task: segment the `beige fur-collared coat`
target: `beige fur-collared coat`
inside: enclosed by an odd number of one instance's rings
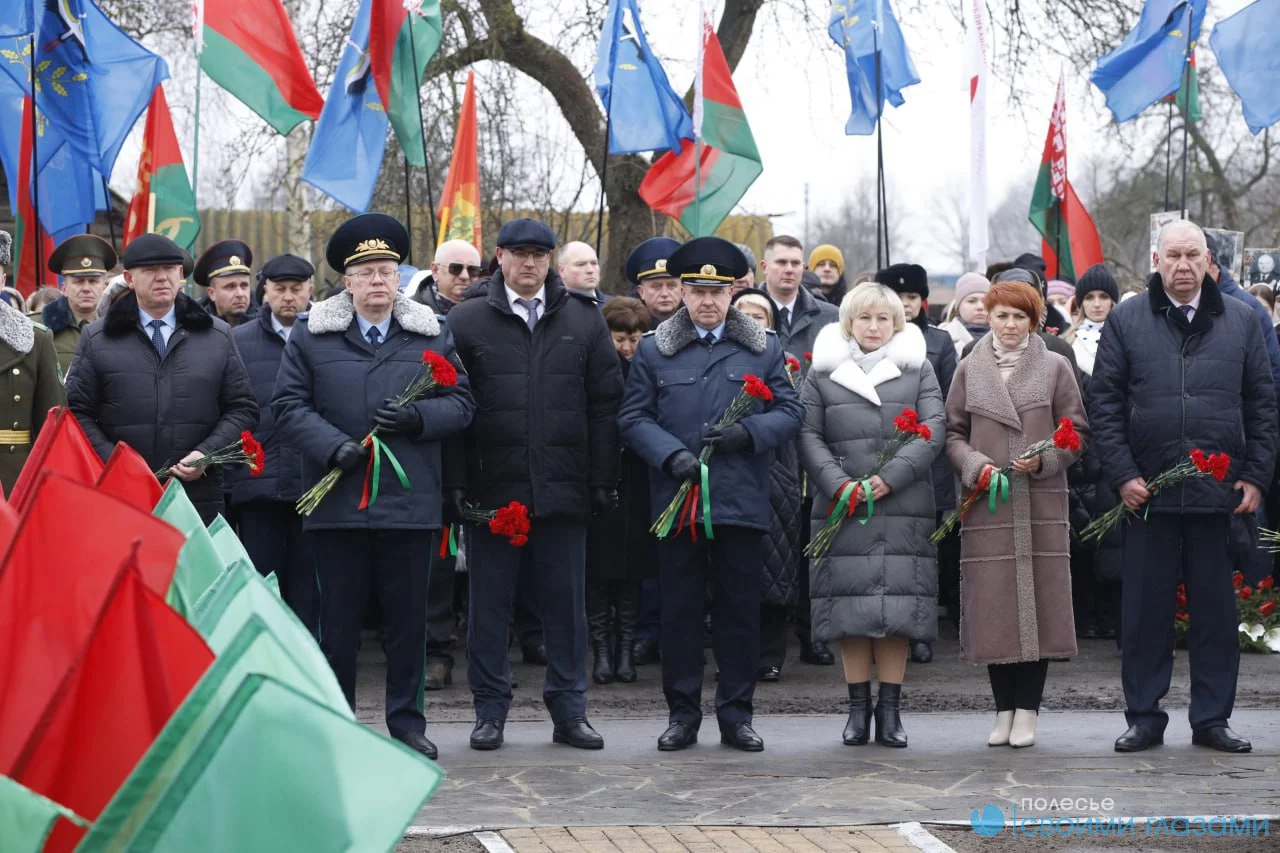
[[[961,657],[975,663],[1008,663],[1074,655],[1077,650],[1071,600],[1068,511],[1067,469],[1078,455],[1054,448],[1043,456],[1041,470],[1030,476],[1011,474],[1010,499],[991,514],[985,497],[969,512],[962,529],[961,596]],[[1049,351],[1038,335],[1031,335],[1028,347],[1007,384],[1000,377],[989,333],[958,366],[947,401],[947,454],[966,495],[975,485],[985,464],[1004,467],[1034,443],[1051,437],[1060,418],[1070,418],[1084,442],[1090,437],[1079,389],[1068,360]]]

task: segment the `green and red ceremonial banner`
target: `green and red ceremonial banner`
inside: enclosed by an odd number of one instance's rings
[[[186,250],[192,247],[200,230],[200,225],[195,196],[191,187],[162,86],[157,85],[148,112],[137,176],[137,188],[129,206],[123,240],[124,245],[143,233],[154,232],[164,234]]]
[[[1196,57],[1193,50],[1190,60],[1190,70],[1189,75],[1184,76],[1176,93],[1167,96],[1163,99],[1163,103],[1176,103],[1178,109],[1192,122],[1199,122],[1202,118],[1202,113],[1199,96],[1198,71]]]
[[[309,68],[295,38],[292,25],[280,0],[204,0],[203,48],[200,53],[200,68],[215,81],[260,116],[280,134],[285,135],[305,119],[318,119],[324,101],[316,87]]]
[[[426,166],[421,117],[419,106],[419,86],[428,63],[440,46],[442,35],[442,20],[439,0],[372,0],[368,53],[371,73],[380,98],[409,165],[420,167]],[[417,6],[412,12],[406,7]]]
[[[1046,142],[1029,213],[1029,219],[1043,238],[1042,253],[1047,263],[1047,275],[1050,279],[1068,276],[1074,281],[1090,266],[1103,262],[1103,254],[1097,229],[1091,217],[1076,194],[1068,179],[1065,128],[1065,81],[1060,78]]]
[[[15,224],[13,268],[15,272],[13,286],[25,296],[30,296],[45,277],[41,262],[50,256],[54,248],[52,238],[44,230],[37,219],[31,199],[31,166],[33,155],[31,97],[24,97],[23,102],[19,161],[21,165],[18,180],[18,209],[15,213]]]
[[[679,152],[667,152],[653,164],[639,188],[639,193],[649,206],[676,219],[695,237],[713,234],[763,170],[761,159],[718,38],[704,19],[702,60],[697,86],[700,97],[695,105],[695,133],[701,136],[702,146],[685,139]]]

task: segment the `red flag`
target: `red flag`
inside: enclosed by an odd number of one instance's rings
[[[45,271],[44,265],[54,249],[52,238],[44,231],[35,214],[30,184],[33,156],[31,97],[24,97],[22,122],[20,132],[17,197],[18,207],[15,218],[15,261],[13,286],[25,296],[30,296],[39,285],[47,283],[51,274]]]
[[[67,673],[10,774],[17,781],[88,819],[95,820],[215,657],[198,633],[143,582],[134,553],[118,569],[108,598],[81,657]],[[45,852],[71,851],[85,830],[60,821],[46,844]]]
[[[145,586],[162,598],[168,591],[185,538],[175,528],[116,499],[55,473],[41,477],[0,569],[0,773],[8,774],[63,677],[80,655],[105,604],[120,565],[138,542],[137,563]]]
[[[74,416],[64,407],[57,407],[46,419],[9,497],[10,504],[20,516],[24,511],[31,489],[43,472],[54,471],[81,483],[95,484],[103,469],[103,463]]]
[[[125,442],[118,442],[96,483],[98,491],[113,496],[146,513],[151,513],[163,495],[163,488],[143,458]]]

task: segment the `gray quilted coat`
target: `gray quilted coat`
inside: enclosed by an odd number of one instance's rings
[[[885,345],[885,357],[866,372],[852,359],[849,342],[835,323],[820,331],[813,352],[813,364],[801,395],[806,417],[799,441],[801,455],[814,496],[811,530],[815,537],[825,524],[834,495],[845,481],[871,473],[880,450],[895,433],[893,421],[906,408],[913,408],[932,433],[930,441],[912,440],[878,472],[892,492],[874,505],[874,514],[866,526],[857,522],[865,516],[865,505],[841,529],[826,557],[810,563],[813,639],[831,642],[846,637],[906,636],[916,639],[934,639],[937,631],[937,571],[935,547],[927,541],[937,523],[930,469],[944,442],[944,405],[937,379],[926,358],[925,340],[916,325],[909,324]]]

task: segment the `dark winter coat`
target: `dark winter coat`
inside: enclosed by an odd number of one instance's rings
[[[770,527],[770,451],[797,437],[801,421],[800,401],[786,374],[782,350],[776,336],[730,306],[721,339],[710,349],[697,338],[700,331],[684,306],[674,316],[643,337],[633,360],[618,421],[623,441],[651,466],[651,510],[655,520],[675,496],[681,483],[667,473],[663,466],[680,449],[699,454],[707,431],[712,428],[742,390],[745,376],[756,375],[769,386],[775,398],[767,405],[758,401],[740,422],[751,436],[754,452],[713,455],[708,463],[713,525],[739,526],[767,532]]]
[[[803,557],[803,536],[802,480],[797,441],[788,441],[774,450],[770,468],[770,502],[771,520],[770,527],[762,542],[764,556],[761,604],[779,606],[789,606],[795,603],[798,590],[798,575]]]
[[[810,534],[821,532],[840,487],[847,481],[872,474],[880,451],[895,433],[894,419],[906,408],[914,409],[932,434],[928,441],[912,440],[887,461],[878,473],[892,492],[875,503],[871,519],[864,527],[866,504],[858,509],[857,520],[846,520],[824,558],[810,561],[813,639],[832,642],[843,638],[902,636],[924,641],[936,637],[938,581],[935,546],[928,541],[937,524],[930,470],[942,448],[944,433],[943,399],[934,372],[927,359],[925,339],[915,324],[908,324],[884,345],[884,357],[866,372],[853,358],[850,343],[838,324],[830,324],[820,333],[814,347],[812,372],[802,391],[805,419],[799,446],[814,495]]]
[[[448,318],[459,355],[469,374],[477,409],[474,422],[466,435],[466,471],[455,475],[471,501],[490,509],[516,500],[526,505],[534,517],[558,516],[586,523],[590,515],[590,488],[612,488],[617,480],[618,448],[616,417],[622,394],[622,381],[616,352],[607,326],[593,300],[567,292],[554,270],[548,274],[540,319],[532,331],[510,305],[501,271],[483,286],[484,293],[452,307]]]
[[[417,290],[412,297],[412,300],[431,308],[435,313],[442,316],[447,315],[448,311],[457,304],[444,297],[439,293],[432,276],[427,276],[420,284]]]
[[[929,322],[926,313],[922,309],[913,322],[923,332],[926,348],[927,359],[934,372],[944,401],[948,395],[957,364],[955,347],[950,334]],[[935,459],[932,471],[935,507],[938,512],[948,512],[957,506],[954,472],[943,453],[939,453]]]
[[[376,410],[387,398],[398,396],[420,373],[424,349],[455,360],[452,336],[431,310],[398,295],[386,339],[376,351],[361,332],[350,294],[341,292],[312,307],[306,320],[295,325],[282,360],[272,402],[277,431],[302,452],[302,487],[308,490],[331,469],[336,451],[347,441],[359,441],[371,430]],[[412,404],[422,416],[422,431],[416,435],[383,435],[387,449],[397,458],[411,485],[404,489],[386,459],[381,466],[378,497],[364,510],[359,510],[365,470],[343,475],[333,490],[304,522],[304,529],[433,530],[441,528],[443,475],[441,441],[467,427],[475,410],[466,376],[460,370],[456,387],[434,391]]]
[[[153,470],[175,464],[192,451],[212,452],[236,443],[242,431],[255,429],[260,415],[251,384],[227,324],[203,311],[195,301],[179,293],[175,306],[176,326],[163,357],[159,356],[148,333],[139,322],[137,295],[129,292],[114,303],[104,319],[90,324],[83,332],[67,382],[68,403],[99,455],[107,460],[117,441],[124,441],[141,454]],[[223,511],[222,472],[211,466],[197,481],[183,484],[191,500],[204,516]]]
[[[779,342],[784,352],[793,354],[801,361],[801,377],[806,375],[809,368],[805,353],[811,353],[818,334],[827,324],[838,321],[839,311],[838,307],[814,296],[810,291],[802,286],[798,289],[797,299],[793,307],[794,311],[789,329],[784,329],[780,319],[775,322]],[[775,313],[775,317],[781,316]]]
[[[1258,319],[1259,325],[1263,332],[1263,340],[1265,344],[1273,382],[1276,388],[1280,390],[1280,345],[1272,334],[1273,328],[1271,315],[1267,309],[1259,300],[1236,283],[1228,269],[1220,267],[1220,275],[1217,285],[1220,292],[1224,297],[1234,298],[1250,308]]]
[[[1101,516],[1120,503],[1118,494],[1112,487],[1099,459],[1096,441],[1086,447],[1076,463],[1068,471],[1072,536],[1077,537],[1092,520]],[[1092,552],[1094,574],[1101,581],[1120,582],[1123,562],[1123,527],[1118,527],[1098,541],[1082,542],[1077,538],[1073,541],[1073,548]],[[1087,408],[1090,397],[1091,377],[1085,373],[1082,392]]]
[[[28,433],[26,437],[19,435],[0,436],[0,483],[6,495],[10,495],[27,460],[33,443],[37,438],[51,408],[65,405],[66,398],[58,367],[54,341],[48,330],[38,326],[5,302],[0,308],[0,426],[5,432]]]
[[[1237,300],[1224,299],[1207,275],[1202,285],[1199,308],[1190,324],[1173,305],[1158,273],[1151,276],[1145,298],[1133,298],[1113,309],[1102,332],[1090,388],[1089,411],[1101,466],[1114,490],[1136,477],[1150,478],[1185,459],[1191,449],[1229,454],[1232,462],[1228,476],[1220,483],[1210,477],[1194,478],[1154,495],[1150,503],[1151,512],[1228,513],[1238,506],[1242,493],[1233,489],[1236,480],[1245,480],[1266,491],[1272,479],[1277,441],[1277,412],[1275,390],[1258,323],[1251,310]]]
[[[238,325],[243,325],[258,317],[262,307],[256,293],[250,295],[250,304],[242,320]],[[207,292],[198,301],[199,306],[209,314],[220,319],[216,307]]]
[[[66,295],[43,307],[38,319],[52,334],[59,367],[63,374],[66,374],[74,357],[82,332],[89,325],[88,321],[77,321],[70,308]]]

